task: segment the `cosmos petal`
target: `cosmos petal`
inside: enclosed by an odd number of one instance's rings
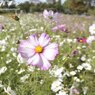
[[[38,40],[36,35],[34,34],[30,36],[29,35],[29,39],[30,43],[34,46],[37,46],[38,44]]]
[[[41,54],[40,55],[42,60],[39,60],[43,62],[41,63],[39,63],[38,66],[41,70],[48,70],[51,66],[51,65],[47,59]]]
[[[35,55],[27,60],[27,63],[33,66],[35,66],[39,64],[41,59],[39,55],[40,54],[35,54]]]
[[[19,53],[20,53],[22,57],[26,59],[27,63],[28,64],[30,65],[39,67],[41,70],[47,70],[51,67],[51,63],[50,65],[49,60],[54,60],[56,55],[58,54],[58,45],[55,43],[50,43],[49,45],[50,38],[48,37],[50,36],[44,33],[42,33],[40,37],[39,38],[38,40],[36,36],[37,35],[32,35],[26,40],[22,40],[19,45],[18,52]],[[40,45],[39,47],[40,44],[42,48],[42,52],[36,52],[35,48],[36,49],[40,49]]]
[[[44,10],[43,15],[45,18],[48,18],[49,14],[47,10]]]
[[[47,46],[44,50],[43,55],[44,55],[46,59],[50,60],[54,60],[56,56],[58,53],[58,45],[56,44],[51,44]]]
[[[42,33],[39,39],[39,44],[43,47],[47,45],[48,45],[48,44],[50,40],[49,35],[45,34],[47,33]]]
[[[22,57],[27,59],[28,58],[32,57],[35,53],[35,52],[32,48],[20,47],[19,46],[18,51],[21,55]]]
[[[49,44],[49,45],[44,48],[46,49],[51,49],[58,48],[58,44],[54,43],[53,43]]]
[[[24,48],[22,47],[27,48],[32,48],[33,50],[34,47],[30,41],[28,40],[21,40],[19,46],[20,47]]]

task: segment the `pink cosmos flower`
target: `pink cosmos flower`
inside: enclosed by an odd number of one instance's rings
[[[80,43],[87,43],[87,39],[85,38],[77,38],[77,41]]]
[[[55,32],[59,30],[60,31],[66,32],[67,29],[66,28],[64,24],[60,24],[62,25],[58,25],[52,28],[52,31]]]
[[[36,35],[32,35],[26,40],[22,40],[19,45],[18,51],[21,55],[22,57],[26,59],[27,63],[30,65],[39,67],[41,70],[47,70],[51,67],[51,63],[50,65],[49,60],[54,60],[56,56],[58,53],[58,44],[54,43],[50,43],[50,39],[49,35],[48,35],[44,33],[43,32],[39,38],[38,39]]]
[[[58,13],[56,12],[55,14],[51,9],[50,11],[44,10],[43,13],[43,15],[45,19],[49,19],[57,21],[58,17]]]

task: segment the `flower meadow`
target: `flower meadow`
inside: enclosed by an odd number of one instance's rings
[[[93,16],[77,15],[67,15],[56,12],[55,14],[51,9],[50,11],[44,10],[44,12],[43,13],[25,14],[24,13],[20,14],[8,14],[0,15],[0,95],[95,95],[95,23],[95,19]]]

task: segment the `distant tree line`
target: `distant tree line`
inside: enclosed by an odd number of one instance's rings
[[[84,13],[88,13],[90,9],[91,10],[94,10],[95,8],[95,0],[66,0],[66,1],[63,6],[64,8],[64,12],[73,13],[81,14]]]
[[[23,3],[22,3],[17,6],[18,7],[22,10],[26,12],[41,12],[45,9],[56,11],[58,11],[62,12],[62,10],[63,12],[62,7],[59,2],[56,3],[55,1],[53,4],[49,3],[51,4],[43,3],[37,3],[39,4],[30,3],[27,1]]]
[[[55,2],[55,0],[53,0],[53,4],[41,3],[36,4],[27,2],[22,3],[17,6],[18,7],[22,10],[26,12],[41,12],[45,9],[56,11],[63,12],[63,13],[76,14],[81,14],[86,13],[84,14],[89,14],[89,12],[92,12],[92,14],[95,8],[95,0],[66,0],[64,4],[62,6],[61,1],[61,0],[58,1],[60,2]]]
[[[63,3],[65,4],[61,4],[61,0],[57,0],[59,1],[57,3],[56,0],[53,0],[53,1],[52,5],[50,2],[49,4],[45,3],[36,3],[36,4],[31,2],[31,3],[27,1],[23,3],[20,3],[20,4],[16,6],[16,4],[15,6],[13,2],[13,6],[11,3],[10,6],[11,4],[10,8],[15,8],[13,7],[17,8],[20,8],[21,11],[22,9],[22,11],[27,13],[30,12],[41,12],[45,9],[56,11],[61,12],[68,14],[85,14],[89,15],[90,14],[94,14],[95,16],[95,0],[67,0]],[[7,6],[7,2],[10,1],[15,1],[13,0],[4,0],[6,3],[5,5]],[[31,1],[33,0],[29,0]]]

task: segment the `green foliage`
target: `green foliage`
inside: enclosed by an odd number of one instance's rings
[[[73,42],[77,37],[81,37],[83,36],[88,37],[89,33],[88,31],[88,27],[92,24],[94,17],[90,16],[89,19],[87,16],[69,15],[61,15],[62,17],[61,21],[66,24],[66,26],[70,32],[69,33],[65,33],[60,31],[54,32],[53,33],[51,29],[53,26],[53,24],[51,24],[51,21],[48,21],[43,18],[42,15],[37,13],[36,15],[34,14],[24,14],[19,15],[19,16],[21,23],[10,18],[10,16],[6,15],[6,18],[5,16],[1,16],[0,21],[2,23],[5,25],[5,29],[1,32],[0,33],[0,40],[2,40],[6,42],[5,47],[6,47],[5,51],[1,51],[3,47],[4,48],[1,44],[0,47],[0,69],[5,66],[7,67],[7,69],[4,73],[0,74],[0,85],[2,80],[2,85],[7,88],[9,86],[11,87],[13,91],[15,91],[17,95],[54,95],[56,94],[52,91],[51,90],[51,83],[57,79],[49,73],[53,68],[56,64],[56,66],[65,68],[65,69],[62,73],[62,75],[69,73],[72,71],[77,71],[77,66],[81,65],[81,64],[86,62],[89,58],[91,60],[90,65],[93,65],[93,67],[94,68],[89,71],[83,69],[76,73],[76,75],[72,76],[65,76],[64,75],[62,84],[64,84],[63,90],[65,91],[68,89],[64,89],[65,88],[71,89],[70,88],[74,81],[74,77],[79,77],[77,78],[81,81],[82,79],[83,81],[79,83],[78,89],[81,91],[80,95],[84,95],[83,92],[82,88],[86,86],[88,89],[87,95],[94,95],[95,91],[95,71],[94,73],[95,65],[95,59],[93,59],[93,57],[95,58],[95,43],[92,43],[92,45],[85,44],[74,42]],[[27,66],[25,60],[24,63],[20,63],[17,59],[18,59],[17,47],[18,47],[17,41],[19,40],[26,39],[32,34],[36,33],[39,34],[43,32],[45,32],[49,34],[52,42],[57,42],[59,45],[59,52],[60,52],[57,58],[52,62],[51,61],[52,65],[51,69],[48,70],[50,71],[41,71],[37,69],[34,68],[34,71],[29,71],[29,67]],[[0,87],[0,95],[7,95],[2,87]],[[86,59],[84,62],[80,60],[82,55],[86,55]],[[30,76],[23,82],[21,79],[28,74]],[[73,56],[72,52],[75,50],[78,50],[78,54],[74,56]],[[6,62],[10,60],[11,58],[11,62],[8,63]],[[14,51],[12,51],[12,48],[14,48]],[[13,56],[15,52],[16,56]],[[72,42],[68,42],[71,40],[72,40]],[[22,72],[20,71],[25,70]],[[85,46],[85,48],[82,47]],[[71,64],[72,66],[72,67],[70,66]],[[64,61],[63,59],[64,57]]]
[[[26,12],[41,12],[45,9],[56,11],[62,11],[63,10],[61,5],[60,2],[52,4],[43,3],[35,4],[31,3],[31,4],[28,2],[24,2],[26,3],[22,3],[17,6],[22,10]]]
[[[91,15],[95,16],[95,9],[93,8],[89,9],[88,8],[88,13],[86,14]]]
[[[81,0],[76,0],[78,1],[74,0],[66,0],[63,6],[65,11],[68,10],[72,12],[72,13],[76,13],[80,14],[86,12],[87,12],[87,5]]]
[[[19,4],[18,7],[22,10],[26,12],[29,12],[30,10],[30,6],[31,6],[29,2],[27,0],[26,2]]]

